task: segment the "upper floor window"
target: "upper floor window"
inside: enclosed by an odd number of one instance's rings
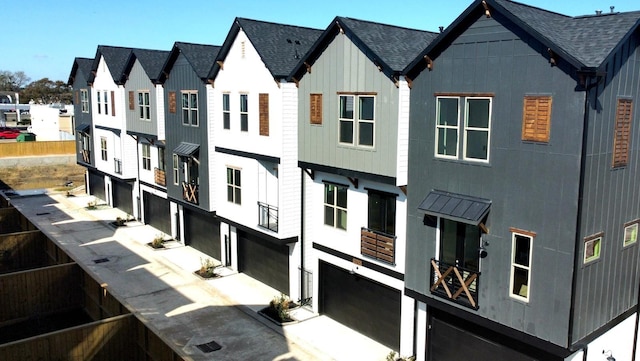
[[[448,96],[438,96],[436,100],[436,157],[468,160],[489,161],[490,122],[491,118],[492,97]],[[463,120],[460,115],[464,114]]]
[[[172,156],[172,162],[173,180],[173,184],[178,186],[179,182],[179,157],[175,152]]]
[[[377,231],[390,235],[395,235],[396,211],[396,195],[380,192],[370,190],[368,200],[368,228]]]
[[[632,120],[632,116],[633,112],[631,99],[618,99],[617,102],[613,148],[613,166],[614,168],[626,166],[628,162],[629,147],[630,139],[630,131]]]
[[[139,118],[142,120],[150,120],[150,93],[147,91],[142,91],[138,93]]]
[[[222,101],[223,123],[223,128],[226,129],[230,129],[230,116],[231,118],[230,109],[230,94],[226,93],[222,95]]]
[[[101,97],[102,92],[101,91],[97,91],[96,93],[96,97],[97,107],[98,114],[102,114],[102,95]]]
[[[107,115],[109,114],[108,108],[109,109],[108,93],[109,92],[105,91],[103,93],[103,100],[104,114]]]
[[[625,247],[636,243],[637,241],[638,232],[639,224],[640,220],[636,220],[625,224],[624,231],[624,237],[623,244]]]
[[[100,138],[101,152],[101,158],[103,161],[107,161],[108,156],[107,151],[107,141],[106,137],[102,137]]]
[[[142,161],[143,169],[146,170],[151,170],[151,162],[150,145],[148,144],[142,144]]]
[[[232,168],[227,168],[227,189],[228,201],[237,204],[241,204],[241,170]]]
[[[339,96],[339,139],[340,143],[361,146],[372,147],[374,143],[375,107],[375,96],[369,95],[346,94]]]
[[[324,224],[333,227],[346,230],[347,226],[347,187],[328,183],[326,183],[324,193]]]
[[[604,233],[599,233],[588,237],[584,238],[584,255],[583,260],[585,264],[596,260],[600,258],[601,250],[601,244]]]
[[[241,131],[248,131],[248,95],[246,94],[240,94],[240,125]]]
[[[532,245],[534,234],[530,232],[521,232],[517,230],[512,230],[512,246],[511,269],[511,289],[510,293],[511,297],[525,301],[529,301],[530,289],[529,290],[531,275],[531,257]]]
[[[182,121],[183,125],[198,126],[198,95],[197,91],[183,91],[181,95],[182,95]]]
[[[161,147],[158,147],[158,168],[159,170],[164,172],[166,169],[165,152],[165,148]]]
[[[89,101],[88,90],[86,89],[81,89],[80,91],[80,95],[81,109],[82,113],[89,113]]]

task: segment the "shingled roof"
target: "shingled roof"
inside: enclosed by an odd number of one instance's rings
[[[122,84],[126,81],[125,72],[129,59],[132,48],[112,46],[99,45],[91,68],[92,74],[89,81],[91,84],[95,78],[95,74],[97,70],[101,58],[103,58],[107,64],[114,81],[117,84]]]
[[[292,77],[299,79],[307,69],[305,64],[313,64],[327,46],[339,32],[344,32],[351,40],[357,46],[367,55],[372,62],[381,67],[382,71],[391,79],[402,71],[408,64],[437,37],[437,33],[421,30],[413,29],[343,17],[336,17],[327,28],[311,49],[298,64],[291,74]]]
[[[76,57],[68,80],[68,85],[72,85],[78,73],[82,74],[87,81],[91,76],[91,70],[94,59],[86,58]]]
[[[306,53],[322,33],[323,30],[304,27],[240,18],[236,18],[223,44],[217,60],[224,61],[240,29],[244,32],[263,62],[274,78],[286,78],[296,65],[301,57]],[[221,67],[217,63],[211,70],[209,78],[214,79]]]
[[[162,69],[170,52],[168,51],[157,50],[141,49],[133,49],[132,52],[135,57],[140,63],[145,72],[149,78],[153,83],[157,82],[161,74]]]
[[[159,80],[162,82],[166,79],[179,55],[182,54],[194,70],[196,74],[203,82],[207,81],[209,73],[220,51],[220,46],[202,44],[198,44],[182,42],[175,42],[173,47],[162,69],[162,73]]]
[[[577,69],[582,70],[601,70],[607,59],[622,42],[628,36],[640,25],[640,11],[628,12],[615,12],[573,17],[560,14],[509,0],[485,0],[490,12],[497,11],[518,26],[531,35]],[[406,68],[407,72],[413,72],[417,68],[424,67],[422,59],[424,55],[434,55],[442,48],[465,27],[473,20],[479,10],[484,12],[483,0],[476,0],[435,40]]]

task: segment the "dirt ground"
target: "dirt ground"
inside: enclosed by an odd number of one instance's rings
[[[21,167],[21,166],[6,168],[0,168],[0,189],[10,188],[16,190],[38,189],[49,188],[64,188],[66,183],[70,181],[74,183],[72,187],[84,186],[84,173],[86,168],[74,164],[72,165],[49,165]]]

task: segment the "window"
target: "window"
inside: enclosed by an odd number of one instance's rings
[[[240,125],[241,131],[248,131],[248,95],[246,94],[241,94],[240,97],[240,120],[241,124]]]
[[[542,142],[544,143],[548,142],[550,137],[550,124],[552,100],[552,96],[524,96],[523,112],[522,139],[524,141]]]
[[[373,191],[369,191],[368,204],[368,228],[377,231],[390,235],[395,235],[396,202],[396,195]]]
[[[144,91],[138,93],[139,116],[141,120],[150,120],[150,94],[148,91]]]
[[[89,113],[89,99],[88,92],[86,89],[82,89],[80,90],[80,94],[81,100],[80,98],[81,105],[81,109],[82,113]]]
[[[261,93],[259,96],[259,134],[263,136],[269,136],[269,94],[265,93]]]
[[[183,117],[182,121],[183,125],[198,126],[198,96],[197,92],[193,91],[182,92],[182,107]]]
[[[310,124],[321,125],[322,123],[322,110],[323,112],[322,105],[322,94],[310,94]]]
[[[479,252],[481,237],[480,228],[477,226],[445,218],[439,218],[440,241],[439,260],[442,262],[464,268],[468,271],[473,272],[478,272],[480,268],[479,256]]]
[[[179,183],[179,157],[177,154],[173,154],[172,158],[173,176],[173,181],[174,185],[178,185]]]
[[[436,157],[459,159],[461,153],[464,160],[472,160],[487,161],[489,157],[489,149],[491,109],[492,97],[474,97],[438,96],[436,103]],[[460,114],[464,114],[464,122],[460,121]],[[463,141],[459,142],[461,137]]]
[[[324,197],[324,224],[330,226],[340,229],[346,230],[347,226],[347,187],[339,185],[329,184],[325,184]]]
[[[624,239],[623,244],[624,246],[628,246],[636,243],[637,241],[638,225],[640,221],[640,220],[638,220],[625,224],[624,233]]]
[[[596,260],[600,258],[601,248],[601,244],[603,233],[602,233],[591,236],[584,238],[584,260],[583,258],[585,264]]]
[[[512,234],[511,280],[511,297],[525,301],[529,300],[530,289],[529,291],[531,273],[531,255],[533,238],[533,234],[518,233],[515,230]]]
[[[354,144],[358,146],[366,146],[371,147],[374,145],[375,101],[375,97],[368,95],[340,95],[339,110],[339,143]],[[357,108],[354,107],[357,103]]]
[[[108,156],[107,153],[107,141],[106,137],[102,137],[100,138],[101,150],[101,158],[103,161],[107,161]]]
[[[223,128],[226,129],[230,129],[230,94],[226,93],[222,95],[223,105],[222,103],[223,117]]]
[[[241,204],[241,170],[232,168],[227,168],[227,189],[228,201],[237,204]]]
[[[630,130],[632,118],[632,99],[618,99],[617,103],[615,125],[613,151],[613,168],[626,166],[628,161],[628,156],[630,136]]]
[[[167,171],[166,170],[165,152],[165,148],[159,147],[158,150],[158,169],[163,172]]]
[[[151,170],[151,164],[150,145],[148,144],[142,144],[142,161],[143,169],[146,170]]]
[[[109,106],[108,97],[108,93],[109,92],[105,91],[103,93],[103,98],[104,114],[106,115],[110,114],[108,112]]]
[[[98,114],[101,114],[102,110],[101,92],[99,91],[98,90],[96,94],[96,98]]]

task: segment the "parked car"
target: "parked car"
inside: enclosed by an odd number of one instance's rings
[[[21,134],[20,130],[14,128],[4,127],[0,129],[0,139],[15,139]]]

